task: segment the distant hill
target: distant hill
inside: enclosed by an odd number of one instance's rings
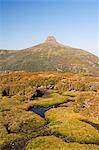
[[[21,70],[37,72],[50,71],[55,71],[66,72],[64,71],[77,72],[75,73],[81,72],[90,74],[99,75],[99,58],[96,56],[90,53],[80,49],[74,48],[67,46],[65,46],[57,42],[55,38],[52,36],[51,36],[47,38],[45,42],[40,44],[26,49],[14,51],[8,50],[0,50],[0,72],[5,71],[17,71]]]

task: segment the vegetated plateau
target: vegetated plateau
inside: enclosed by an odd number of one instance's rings
[[[3,150],[13,150],[11,149],[18,150],[56,150],[99,150],[99,77],[95,77],[93,76],[80,73],[81,74],[72,73],[66,72],[68,73],[54,72],[38,72],[40,73],[35,72],[15,71],[16,72],[1,73],[0,76],[0,149]],[[31,108],[42,108],[46,109],[43,117],[36,113],[31,111]]]

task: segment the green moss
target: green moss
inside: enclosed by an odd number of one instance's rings
[[[10,131],[13,132],[20,132],[28,134],[32,134],[31,133],[39,128],[45,124],[45,120],[38,115],[34,113],[30,112],[22,111],[16,111],[14,115],[13,114],[13,119],[11,125],[9,127]]]
[[[62,93],[63,96],[76,97],[79,93],[79,91],[74,91],[76,92],[70,91],[66,91]]]
[[[65,147],[65,142],[64,142],[60,139],[54,136],[40,136],[42,137],[38,137],[34,139],[29,142],[26,148],[26,150],[35,150],[33,149],[37,150],[35,149],[39,150],[43,150],[48,149],[50,150],[55,149],[64,149]]]
[[[8,134],[5,128],[4,127],[0,127],[0,138],[4,137]]]
[[[35,150],[33,149],[38,150],[48,150],[46,149],[51,150],[98,150],[99,147],[95,145],[90,144],[88,145],[84,144],[72,143],[66,143],[59,138],[58,138],[54,136],[42,136],[35,138],[28,142],[26,149],[27,150]]]
[[[84,119],[84,117],[82,115],[71,112],[68,112],[68,109],[64,108],[54,108],[56,109],[52,109],[46,112],[45,116],[47,120],[48,119],[51,122],[48,126],[51,130],[53,134],[62,136],[66,139],[64,140],[71,142],[71,141],[75,142],[84,143],[97,143],[95,144],[99,143],[99,133],[95,128],[88,124],[79,120]],[[56,124],[51,123],[57,121],[55,122],[59,121],[62,123],[60,124],[56,123]]]
[[[60,95],[61,94],[55,93],[53,93],[49,96],[51,97],[45,98],[39,98],[38,100],[34,100],[31,102],[29,102],[29,105],[32,106],[36,107],[41,106],[48,107],[46,106],[56,105],[67,102],[68,101],[68,97]]]
[[[3,110],[1,106],[0,108],[0,112],[3,112]]]
[[[8,133],[4,125],[4,119],[0,113],[0,138],[6,137],[6,136]]]

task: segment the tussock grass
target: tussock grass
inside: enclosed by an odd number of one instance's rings
[[[81,119],[85,120],[84,119],[86,118],[81,115],[70,111],[67,110],[69,109],[63,108],[56,108],[52,109],[46,112],[45,116],[48,121],[50,122],[48,126],[51,130],[52,133],[56,135],[60,135],[64,137],[65,140],[70,142],[74,141],[72,142],[87,143],[97,143],[95,144],[99,143],[99,132],[93,127],[91,125],[84,122],[81,122],[80,119]],[[61,123],[60,125],[58,122],[59,120]],[[55,122],[56,121],[55,125],[53,122]]]

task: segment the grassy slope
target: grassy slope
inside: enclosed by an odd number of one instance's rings
[[[9,70],[18,70],[35,71],[39,72],[42,71],[55,71],[59,70],[66,71],[79,72],[83,72],[90,73],[98,75],[99,74],[98,57],[80,49],[73,48],[69,47],[62,46],[60,45],[56,45],[44,43],[27,49],[14,52],[15,51],[2,52],[1,50],[0,57],[0,71]]]

